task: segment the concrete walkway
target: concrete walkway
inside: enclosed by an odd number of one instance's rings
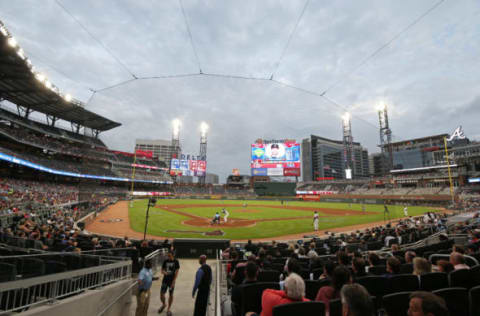
[[[192,298],[192,289],[196,272],[199,267],[198,259],[184,259],[179,260],[180,266],[180,270],[178,278],[176,281],[176,285],[174,295],[174,299],[171,311],[172,311],[172,316],[189,316],[193,315],[194,305],[195,299]],[[148,315],[161,315],[166,316],[166,309],[160,314],[157,313],[161,305],[160,297],[161,275],[159,281],[154,281],[151,290],[151,296]],[[211,304],[209,307],[210,311],[207,315],[214,315],[213,311],[214,299],[214,288],[212,284],[211,292],[211,296],[210,300]],[[131,315],[135,315],[136,303],[136,297],[132,297],[131,311]],[[206,261],[212,268],[213,276],[215,276],[215,261]],[[168,291],[165,298],[168,304]]]

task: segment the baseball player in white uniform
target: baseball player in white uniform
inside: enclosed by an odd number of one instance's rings
[[[313,220],[314,230],[317,231],[318,231],[319,217],[318,212],[316,211],[314,211],[314,215]]]
[[[224,215],[224,222],[227,223],[228,218],[229,214],[228,209],[227,211],[224,207],[222,210],[222,212]]]
[[[405,204],[404,210],[403,208],[404,216],[407,217],[408,217],[408,208]]]

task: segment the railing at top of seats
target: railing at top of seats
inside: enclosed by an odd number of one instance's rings
[[[108,264],[53,274],[21,280],[6,282],[2,283],[0,289],[0,315],[4,315],[14,311],[21,311],[34,306],[47,303],[82,292],[86,290],[96,288],[122,280],[126,280],[130,278],[131,274],[132,264],[131,260],[119,260],[116,257],[117,261]]]

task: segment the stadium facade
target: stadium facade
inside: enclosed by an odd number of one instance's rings
[[[206,173],[205,180],[205,184],[219,184],[219,176],[216,174],[210,173]]]
[[[153,157],[168,163],[175,153],[177,154],[175,147],[170,140],[163,140],[159,139],[155,140],[143,139],[136,139],[135,150],[150,151],[153,153]]]
[[[302,140],[302,172],[304,181],[314,181],[319,178],[324,178],[345,179],[345,158],[344,146],[342,141],[333,140],[318,136],[312,135],[310,137]],[[357,142],[353,142],[354,161],[352,173],[355,178],[369,177],[369,167],[368,150],[362,146]]]
[[[429,136],[420,138],[410,139],[392,143],[390,144],[393,155],[393,169],[408,169],[435,166],[434,151],[443,150],[444,146],[444,138],[450,136],[447,134],[441,134],[439,135]]]

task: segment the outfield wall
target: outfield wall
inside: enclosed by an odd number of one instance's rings
[[[359,195],[337,194],[330,194],[328,195],[308,195],[286,196],[259,196],[255,197],[250,195],[249,196],[229,195],[182,195],[166,198],[181,199],[196,199],[219,200],[258,200],[263,201],[267,200],[286,201],[302,201],[338,203],[354,203],[377,204],[404,204],[415,205],[438,206],[448,206],[451,202],[451,197],[448,195],[386,195]]]
[[[341,203],[353,203],[376,204],[403,204],[414,205],[437,206],[448,206],[451,202],[451,197],[447,195],[425,195],[419,196],[397,195],[359,195],[337,194],[332,194],[330,195],[310,195],[296,196],[300,199],[306,201],[314,201],[334,203],[336,202]]]

